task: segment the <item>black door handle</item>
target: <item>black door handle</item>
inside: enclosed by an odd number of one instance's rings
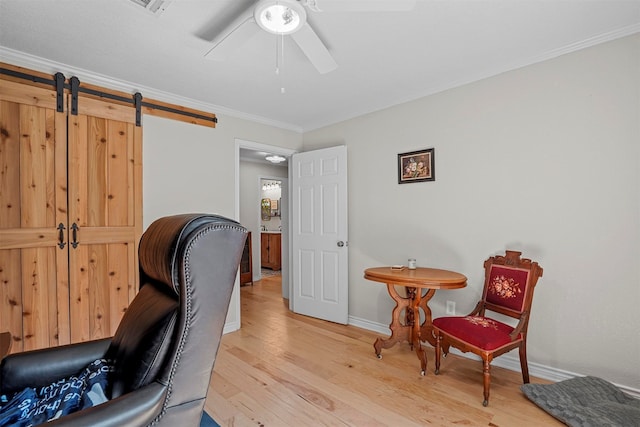
[[[64,238],[64,232],[65,228],[63,224],[64,223],[60,223],[57,228],[59,231],[58,240],[58,245],[60,249],[64,249],[65,245]]]
[[[73,239],[71,243],[72,247],[75,249],[79,243],[77,240],[77,232],[79,229],[79,228],[76,223],[73,223],[71,228],[72,230],[72,239]]]

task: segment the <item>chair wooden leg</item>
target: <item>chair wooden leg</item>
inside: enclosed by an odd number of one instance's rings
[[[438,333],[439,334],[435,334],[435,374],[438,375],[439,373],[440,364],[441,360],[441,346],[442,336]]]
[[[526,351],[526,344],[524,341],[519,348],[519,353],[521,368],[522,375],[523,379],[523,383],[528,384],[530,381],[528,367]]]
[[[490,375],[490,362],[483,359],[483,385],[484,389],[483,394],[484,398],[483,402],[483,406],[488,406],[489,394],[491,380]]]

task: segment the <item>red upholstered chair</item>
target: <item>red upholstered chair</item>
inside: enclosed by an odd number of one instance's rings
[[[442,317],[433,320],[433,332],[436,338],[435,355],[435,373],[439,375],[441,352],[448,353],[450,345],[464,352],[472,352],[480,356],[483,361],[484,406],[488,406],[490,383],[490,364],[494,358],[518,347],[524,384],[529,382],[529,377],[526,353],[526,341],[528,324],[535,285],[544,270],[536,263],[528,259],[520,258],[521,252],[507,250],[505,256],[492,256],[484,262],[485,280],[482,298],[468,316]],[[515,327],[490,317],[488,312],[495,312],[518,320]]]

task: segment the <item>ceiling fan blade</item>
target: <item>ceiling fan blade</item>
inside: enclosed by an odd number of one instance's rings
[[[213,46],[205,55],[208,59],[221,60],[225,60],[229,54],[236,50],[246,42],[252,36],[260,30],[254,19],[253,10],[250,8],[239,16],[218,35],[212,40]]]
[[[291,36],[314,66],[318,71],[319,73],[324,74],[329,72],[335,70],[338,66],[334,59],[326,47],[308,23],[305,23],[301,29],[291,35]]]
[[[311,10],[326,12],[372,12],[395,11],[408,11],[413,9],[416,4],[416,0],[307,0]]]

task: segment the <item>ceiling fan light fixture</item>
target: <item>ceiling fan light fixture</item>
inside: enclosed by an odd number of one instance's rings
[[[276,164],[278,164],[286,160],[286,158],[282,156],[276,155],[268,155],[270,156],[266,156],[265,159],[270,162]]]
[[[262,29],[273,34],[282,35],[292,34],[300,29],[306,22],[306,13],[303,6],[294,0],[263,0],[258,3],[254,10],[254,19]]]

